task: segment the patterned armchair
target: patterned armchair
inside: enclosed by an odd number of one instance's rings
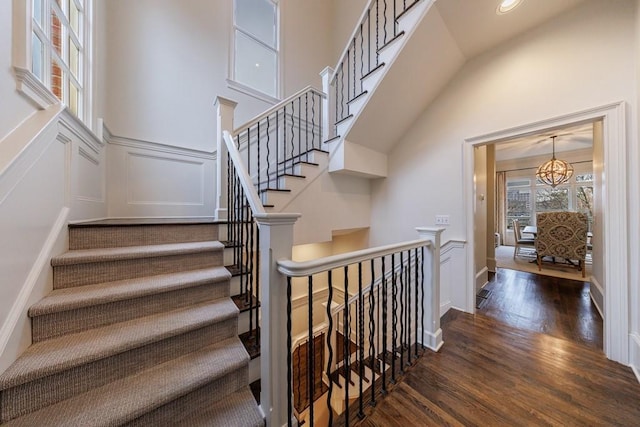
[[[541,270],[543,257],[548,256],[563,258],[569,262],[574,261],[578,261],[577,268],[582,271],[582,277],[585,277],[585,258],[587,251],[587,234],[588,228],[587,217],[585,214],[576,212],[549,212],[537,214],[537,236],[535,242],[539,270]]]

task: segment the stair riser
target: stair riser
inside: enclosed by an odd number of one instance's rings
[[[79,366],[57,374],[52,375],[0,392],[0,423],[6,421],[103,385],[115,380],[131,375],[156,365],[173,359],[204,347],[209,344],[235,336],[237,332],[237,319],[236,317],[172,337],[93,362]]]
[[[244,311],[239,314],[238,325],[238,333],[241,334],[249,331],[251,321],[253,324],[253,328],[255,328],[256,319],[255,308],[252,310],[248,310]],[[260,311],[258,314],[258,322],[260,322]],[[251,320],[250,318],[251,315]]]
[[[33,341],[37,342],[66,334],[73,333],[128,320],[175,309],[186,306],[229,296],[229,282],[225,280],[192,287],[187,287],[173,291],[136,298],[45,315],[37,316],[32,319]]]
[[[126,226],[72,227],[69,230],[69,250],[119,247],[192,242],[218,240],[218,224],[177,224],[175,225],[144,225]]]
[[[205,408],[213,402],[221,400],[226,396],[238,390],[242,387],[246,387],[248,383],[248,368],[246,365],[242,368],[232,372],[200,388],[154,410],[124,425],[130,427],[165,426],[178,425],[182,425],[181,421],[185,416],[189,416],[194,408]]]
[[[170,273],[217,266],[222,265],[222,250],[157,257],[133,259],[58,266],[54,267],[54,289],[59,289],[92,284]]]

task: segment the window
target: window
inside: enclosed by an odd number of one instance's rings
[[[593,220],[593,173],[584,169],[592,167],[590,163],[578,166],[584,171],[580,171],[566,183],[555,188],[552,188],[536,179],[533,172],[529,175],[525,175],[521,172],[508,174],[506,184],[507,189],[506,194],[506,228],[512,230],[512,219],[518,219],[521,226],[534,225],[536,214],[542,212],[566,210],[582,212],[586,214],[588,218],[590,231]]]
[[[89,120],[88,81],[90,30],[89,12],[92,0],[28,0],[25,8],[15,8],[15,19],[18,29],[15,34],[20,35],[14,42],[14,48],[18,53],[14,59],[14,67],[16,71],[17,89],[43,108],[60,101],[70,108],[68,109],[85,122]]]
[[[278,98],[279,62],[278,3],[273,0],[234,0],[234,40],[232,81],[241,85],[273,98]]]
[[[83,77],[84,67],[82,66],[85,53],[82,28],[84,24],[84,17],[83,0],[33,0],[32,15],[32,57],[31,72],[61,101],[78,117],[82,117],[83,109],[83,94],[84,90]]]

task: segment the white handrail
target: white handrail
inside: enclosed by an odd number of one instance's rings
[[[251,208],[254,215],[257,214],[264,214],[265,210],[263,205],[253,184],[242,162],[240,154],[234,143],[233,139],[228,131],[223,131],[223,138],[226,144],[229,156],[236,170],[239,179],[242,185]]]
[[[313,86],[309,85],[283,100],[273,106],[267,110],[259,114],[252,119],[240,126],[234,130],[234,135],[236,135],[244,130],[249,128],[278,110],[283,106],[296,99],[302,95],[307,92],[314,92],[321,96],[322,98],[326,98],[326,94],[321,90],[318,89]]]
[[[303,277],[361,262],[371,259],[393,254],[398,252],[432,245],[431,241],[427,239],[416,240],[361,250],[302,262],[298,262],[290,260],[282,260],[278,261],[278,271],[283,274],[292,277]]]

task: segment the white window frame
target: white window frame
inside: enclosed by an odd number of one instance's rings
[[[54,49],[49,39],[45,37],[43,47],[45,51],[43,65],[43,82],[32,71],[32,33],[35,32],[43,36],[42,32],[33,21],[32,14],[33,0],[13,0],[13,32],[12,36],[13,48],[12,62],[16,81],[16,89],[21,93],[39,109],[45,109],[52,105],[60,103],[66,103],[59,100],[50,88],[51,53]],[[68,79],[76,80],[81,91],[81,114],[77,117],[87,125],[91,122],[93,108],[92,89],[93,25],[93,0],[83,0],[83,21],[81,25],[82,34],[78,35],[79,41],[82,46],[81,61],[79,65],[80,72],[77,81],[64,61],[57,61],[64,73],[68,73],[67,79],[63,79],[63,93],[66,100],[69,95],[68,84]],[[55,0],[44,0],[44,26],[50,26],[50,4],[55,3],[54,8],[60,9]],[[63,26],[69,25],[64,16],[60,16]],[[68,42],[63,39],[63,45]]]
[[[236,20],[236,0],[233,0],[232,8],[233,22],[230,47],[229,76],[227,80],[228,87],[266,102],[274,104],[280,101],[282,96],[281,67],[282,62],[281,45],[280,20],[280,0],[266,0],[273,4],[275,8],[275,18],[276,44],[275,49],[264,42],[251,33],[238,26]],[[276,96],[273,96],[258,89],[239,82],[236,79],[235,71],[236,59],[236,32],[239,31],[244,35],[268,49],[273,51],[276,55],[276,80],[275,84],[276,88]]]
[[[528,169],[524,170],[507,172],[506,182],[511,182],[521,180],[529,180],[531,185],[525,186],[517,186],[512,188],[528,189],[530,193],[531,213],[531,225],[535,225],[536,217],[538,212],[536,204],[537,196],[537,190],[543,188],[550,188],[545,184],[538,183],[535,174],[536,169]],[[573,175],[569,181],[556,187],[557,189],[568,188],[568,210],[572,211],[577,209],[577,188],[581,186],[593,186],[593,182],[576,183],[577,176],[589,173],[593,173],[592,161],[586,162],[577,162],[573,163],[575,170]],[[511,224],[505,224],[506,229],[511,230]],[[505,194],[507,198],[509,187],[507,184]],[[505,211],[505,218],[509,215]]]

